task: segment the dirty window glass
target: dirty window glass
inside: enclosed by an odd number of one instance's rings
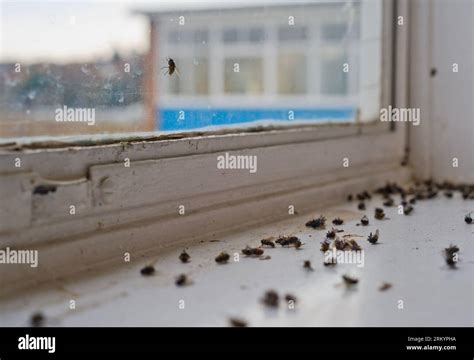
[[[210,130],[230,126],[235,128],[259,125],[369,121],[374,119],[380,107],[381,90],[382,2],[369,0],[332,1],[310,0],[238,1],[213,1],[191,2],[182,0],[108,1],[54,1],[44,0],[10,1],[0,2],[1,51],[0,56],[0,139],[22,137],[103,134],[168,131]]]
[[[252,57],[246,58],[238,57],[240,58],[231,58],[225,59],[225,78],[224,89],[225,93],[258,94],[263,94],[263,78],[262,74],[263,70],[263,62],[261,58],[256,58]]]

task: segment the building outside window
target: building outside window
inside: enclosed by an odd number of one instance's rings
[[[154,67],[158,69],[166,65],[166,58],[173,56],[179,70],[179,76],[156,76],[154,99],[156,128],[160,130],[174,130],[187,129],[185,122],[178,121],[185,114],[194,126],[200,127],[196,119],[203,119],[203,126],[213,126],[226,125],[243,118],[235,112],[242,111],[254,121],[265,120],[280,121],[312,121],[316,122],[355,121],[361,104],[359,81],[360,48],[363,42],[360,37],[361,2],[335,3],[314,3],[301,8],[295,7],[293,16],[288,16],[288,5],[275,5],[264,8],[253,7],[249,8],[219,9],[219,17],[212,6],[187,16],[187,25],[180,25],[178,12],[149,12],[144,14],[156,24],[153,28],[155,41],[150,49],[156,53]],[[287,113],[303,110],[304,117],[288,119]],[[380,48],[374,47],[371,54],[375,62],[381,59]],[[369,99],[364,96],[364,102],[378,103],[378,98],[373,96]],[[380,67],[375,77],[380,79]]]

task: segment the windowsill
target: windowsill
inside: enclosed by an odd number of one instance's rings
[[[304,215],[223,236],[209,236],[204,243],[187,244],[191,263],[181,264],[177,257],[183,248],[175,246],[166,251],[148,251],[140,254],[132,253],[131,263],[102,272],[92,271],[85,275],[56,281],[35,291],[2,301],[1,323],[5,326],[26,326],[31,313],[41,311],[47,316],[46,326],[227,326],[229,317],[243,318],[252,326],[472,326],[474,322],[472,315],[473,291],[471,278],[474,254],[470,241],[470,227],[462,221],[468,205],[456,194],[454,199],[439,198],[416,203],[413,215],[397,215],[397,208],[384,208],[390,220],[380,221],[373,219],[374,206],[380,204],[380,199],[373,199],[365,212],[355,210],[357,202],[345,203]],[[353,265],[338,264],[333,268],[323,267],[324,254],[318,249],[327,230],[312,230],[304,226],[305,221],[322,213],[329,219],[340,216],[347,222],[341,226],[346,233],[364,235],[356,240],[365,252],[365,266],[360,268]],[[238,252],[247,245],[257,246],[261,238],[292,233],[299,236],[305,244],[301,250],[279,248],[264,250],[272,259],[264,260],[241,257],[239,262],[230,261],[227,265],[217,265],[212,259],[222,251]],[[265,309],[259,301],[265,291],[274,288],[282,296],[287,293],[293,293],[298,299],[295,311],[281,307],[275,311]],[[453,242],[461,248],[458,270],[451,270],[445,264],[440,251]],[[347,273],[357,277],[361,280],[354,290],[347,290],[341,285],[341,275]],[[178,289],[173,282],[179,273],[186,273],[194,284]],[[140,269],[147,264],[153,264],[158,272],[152,277],[140,276]],[[380,229],[380,245],[371,245],[364,239],[376,229]],[[367,214],[371,220],[368,227],[355,226],[362,214]],[[303,260],[311,260],[314,271],[308,272],[302,268]],[[390,282],[394,287],[381,293],[377,288],[384,282]],[[76,310],[69,310],[69,300],[76,300]],[[178,309],[180,299],[185,301],[185,310]],[[404,310],[398,309],[398,300],[404,300]],[[447,303],[452,311],[446,311]]]
[[[137,132],[102,134],[73,135],[69,136],[44,136],[9,138],[0,139],[0,151],[6,151],[11,150],[15,151],[32,149],[36,150],[45,149],[58,149],[76,146],[85,147],[108,145],[119,145],[148,142],[166,141],[210,137],[241,137],[245,135],[257,134],[261,137],[274,138],[283,138],[286,132],[290,142],[295,134],[305,135],[304,138],[309,140],[328,139],[336,137],[367,133],[387,131],[389,126],[378,121],[369,122],[340,122],[320,123],[302,122],[298,124],[290,123],[286,124],[276,123],[269,124],[265,122],[258,124],[253,123],[209,129],[186,130],[161,132]],[[277,141],[271,144],[282,143]]]
[[[40,272],[22,268],[6,268],[0,283],[1,293],[10,293],[10,287],[19,288],[90,269],[102,263],[121,259],[125,251],[140,251],[156,247],[170,247],[189,238],[189,234],[196,238],[258,224],[259,220],[274,221],[284,218],[290,204],[301,214],[313,208],[315,198],[320,206],[333,204],[343,199],[344,193],[375,186],[389,180],[409,180],[410,168],[401,168],[403,132],[401,128],[389,132],[387,124],[379,124],[351,125],[303,128],[196,137],[171,140],[119,142],[115,144],[88,146],[62,146],[27,145],[19,151],[3,148],[0,182],[2,197],[10,207],[1,209],[0,247],[40,248],[45,268]],[[216,158],[225,152],[258,156],[258,171],[254,173],[217,169]],[[56,191],[42,195],[32,195],[38,185],[54,186]],[[11,171],[17,157],[22,158],[22,167]],[[343,167],[344,157],[350,158],[350,167]],[[76,213],[71,215],[69,211],[71,203],[76,207]],[[185,205],[185,215],[179,215],[178,208]],[[130,167],[123,166],[126,158],[130,158]]]

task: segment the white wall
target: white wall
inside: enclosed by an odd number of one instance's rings
[[[409,126],[411,162],[418,177],[432,177],[436,180],[450,180],[460,182],[474,182],[474,74],[473,70],[474,56],[474,2],[470,0],[416,0],[411,3],[412,9],[410,22],[411,30],[410,98],[411,107],[421,107],[421,124],[417,127]],[[459,64],[459,73],[453,72],[453,63]],[[453,158],[458,158],[459,168],[453,167]],[[437,71],[436,76],[430,76],[430,71],[434,67]]]

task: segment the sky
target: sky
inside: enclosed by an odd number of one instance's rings
[[[40,61],[59,62],[82,61],[99,57],[108,57],[116,50],[122,53],[129,52],[133,50],[142,52],[147,49],[147,33],[148,29],[146,18],[132,13],[135,8],[133,1],[92,1],[86,2],[33,0],[23,1],[1,1],[0,6],[1,29],[0,62],[16,61],[35,62]]]
[[[144,16],[134,14],[132,10],[143,9],[156,9],[174,7],[194,8],[211,4],[220,7],[228,5],[235,5],[237,0],[114,0],[90,0],[86,1],[64,0],[0,0],[0,62],[54,62],[58,63],[79,62],[100,58],[109,58],[116,50],[123,55],[133,51],[144,52],[148,47],[148,22]],[[255,5],[256,0],[240,0],[236,3],[242,5],[247,3]],[[272,0],[271,3],[280,2],[292,3],[296,0]]]

